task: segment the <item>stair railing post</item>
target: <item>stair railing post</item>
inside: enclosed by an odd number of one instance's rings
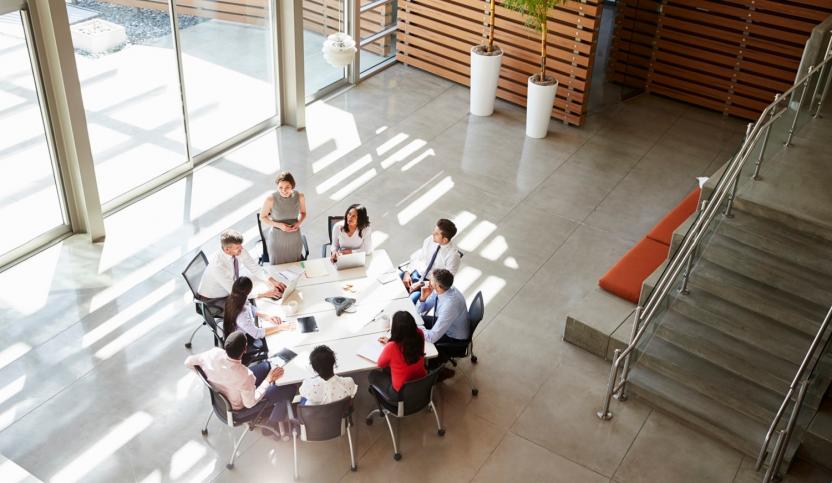
[[[774,463],[776,455],[780,450],[783,444],[785,436],[785,430],[780,430],[774,447],[772,451],[772,456],[768,467],[762,481],[763,483],[767,483],[771,482],[775,474]]]
[[[628,376],[631,356],[632,352],[627,354],[624,360],[620,383],[620,389],[618,393],[613,396],[620,401],[626,401],[628,397],[627,391],[628,383]],[[633,345],[639,326],[640,318],[640,314],[643,308],[639,305],[634,311],[633,324],[629,341],[629,345]]]
[[[785,428],[781,431],[771,457],[769,466],[765,477],[778,478],[779,467],[782,463],[790,438],[798,417],[808,386],[808,379],[804,379],[801,383],[795,400],[793,409]]]
[[[806,93],[808,89],[808,83],[804,83],[803,90],[800,96],[796,110],[795,115],[788,133],[786,142],[783,144],[787,147],[791,145],[791,140],[794,133],[799,116],[802,105],[806,96]],[[809,66],[808,72],[811,72],[814,66]]]
[[[733,182],[731,191],[729,195],[726,207],[724,211],[724,216],[728,218],[733,218],[732,210],[733,204],[735,198],[739,180],[742,167],[740,167],[740,171],[738,171],[736,176]],[[746,141],[750,136],[753,129],[754,123],[748,123],[746,131]],[[739,153],[736,155],[739,156]]]
[[[609,410],[616,377],[621,349],[615,349],[609,377],[608,381],[608,385],[603,404],[602,409],[596,413],[597,417],[602,420],[610,420],[613,416]]]
[[[766,128],[762,142],[762,146],[759,153],[756,161],[752,178],[754,180],[759,180],[759,172],[764,156],[771,129],[773,123],[771,122],[774,117],[775,111],[780,99],[780,93],[775,94],[774,105],[769,114],[769,123]]]
[[[687,295],[690,293],[687,289],[688,282],[691,271],[692,271],[693,263],[696,252],[697,247],[693,246],[687,260],[686,266],[682,278],[682,284],[678,292],[683,295]],[[708,200],[706,199],[701,202],[699,210],[699,217],[701,214],[705,209],[707,205]]]
[[[820,113],[827,94],[832,80],[832,65],[828,61],[826,65],[828,67],[829,73],[828,71],[824,87],[817,105],[817,107],[813,116],[815,118],[821,117]],[[832,55],[832,38],[830,38],[826,53],[823,60],[829,59]],[[816,91],[820,83],[819,81],[816,87]],[[821,73],[823,70],[821,68]],[[820,81],[820,76],[818,80]]]

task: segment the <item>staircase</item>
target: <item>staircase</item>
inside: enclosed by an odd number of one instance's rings
[[[832,214],[824,221],[822,210],[832,210],[832,203],[804,217],[802,213],[812,211],[787,198],[802,196],[823,204],[832,192],[832,156],[826,148],[813,149],[832,138],[832,123],[824,118],[803,137],[795,137],[795,147],[780,152],[763,170],[768,188],[740,190],[732,218],[722,217],[712,235],[700,248],[700,256],[690,276],[687,295],[675,295],[669,300],[666,311],[656,320],[653,336],[642,340],[629,374],[630,393],[682,419],[755,459],[765,435],[832,301]],[[796,429],[783,459],[787,466],[805,438],[806,446],[799,455],[827,467],[832,466],[832,400],[827,392],[832,380],[832,355],[828,349],[817,366],[815,383],[805,399]],[[802,168],[804,177],[808,172],[826,179],[800,183]],[[824,175],[815,169],[816,165],[825,166]],[[811,192],[814,185],[825,192]]]

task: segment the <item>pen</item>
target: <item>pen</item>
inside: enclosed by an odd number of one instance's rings
[[[381,309],[371,320],[371,322],[376,320],[379,316],[383,314],[384,310],[385,309]]]

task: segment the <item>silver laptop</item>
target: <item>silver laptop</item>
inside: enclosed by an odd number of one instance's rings
[[[336,268],[339,270],[365,266],[366,260],[366,253],[362,251],[357,252],[353,252],[349,254],[343,254],[338,256],[335,263]]]
[[[293,277],[288,278],[285,282],[285,288],[283,292],[282,299],[284,301],[296,290],[298,283],[301,278],[301,274]]]

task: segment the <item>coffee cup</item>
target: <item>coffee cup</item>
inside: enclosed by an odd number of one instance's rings
[[[298,303],[295,301],[290,301],[288,302],[283,304],[283,308],[285,315],[292,315],[296,313],[298,309]]]
[[[391,319],[389,315],[385,313],[384,313],[380,315],[379,314],[378,320],[380,323],[383,329],[386,330],[390,329],[391,325]]]

